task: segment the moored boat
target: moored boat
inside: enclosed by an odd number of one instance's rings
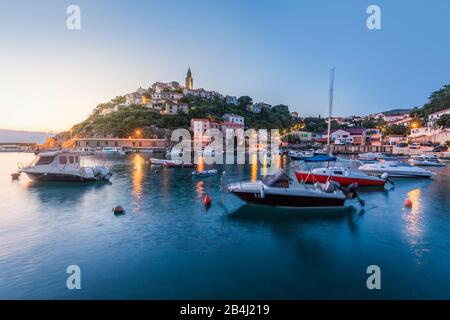
[[[227,186],[227,190],[246,202],[254,204],[303,208],[325,208],[340,207],[344,206],[346,199],[356,196],[355,185],[352,188],[346,195],[336,182],[329,182],[326,184],[316,184],[312,186],[307,186],[303,184],[292,185],[290,177],[284,172],[280,172],[272,176],[269,176],[262,180],[232,183]]]
[[[382,161],[384,162],[372,163],[363,165],[358,168],[359,170],[368,174],[375,175],[381,175],[387,173],[389,177],[404,178],[428,178],[432,176],[431,172],[418,167],[415,167],[405,162],[395,161]]]
[[[323,168],[314,168],[309,171],[305,170],[297,170],[295,173],[296,177],[299,182],[310,183],[317,183],[315,182],[325,183],[329,180],[335,181],[343,186],[347,186],[353,183],[358,183],[359,186],[384,186],[387,180],[387,177],[383,178],[366,174],[362,172],[352,171],[342,167],[325,167]]]
[[[95,152],[96,154],[105,155],[125,155],[126,153],[123,148],[119,147],[104,147],[100,150]]]
[[[105,181],[109,180],[112,175],[108,168],[102,166],[86,167],[81,165],[81,154],[76,152],[61,152],[54,152],[40,153],[29,166],[19,166],[19,173],[24,173],[31,179],[37,181],[62,182],[82,182]]]
[[[420,166],[445,166],[445,164],[441,162],[440,161],[438,157],[434,155],[414,155],[410,157],[412,158],[408,161],[413,165]]]

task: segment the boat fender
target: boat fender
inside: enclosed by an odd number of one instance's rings
[[[406,198],[404,202],[405,207],[412,207],[412,201],[408,198]]]
[[[117,206],[113,208],[112,211],[113,211],[115,215],[120,215],[125,213],[125,211],[123,207],[121,206]]]
[[[207,194],[205,194],[203,201],[205,206],[208,207],[211,205],[212,201],[209,195]]]

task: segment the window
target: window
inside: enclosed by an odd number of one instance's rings
[[[118,141],[114,142],[115,147],[118,147],[118,142],[116,142]]]
[[[67,157],[65,156],[60,156],[59,159],[59,163],[64,165],[67,164]]]
[[[106,140],[105,145],[108,145],[108,142]]]
[[[75,156],[75,163],[78,163],[79,161],[79,156]]]
[[[100,147],[100,143],[101,142],[97,141],[97,147]]]
[[[87,140],[86,145],[87,146],[89,146],[89,142]]]
[[[47,165],[53,162],[54,158],[54,156],[40,156],[38,159],[38,160],[35,165],[37,166],[40,165]]]
[[[72,164],[74,163],[74,156],[69,156],[69,163]]]

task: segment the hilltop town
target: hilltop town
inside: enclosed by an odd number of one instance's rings
[[[109,141],[121,139],[139,139],[139,142],[134,141],[132,146],[142,145],[144,139],[169,139],[173,128],[186,128],[195,131],[215,128],[224,132],[228,129],[264,128],[269,129],[275,128],[280,129],[284,141],[291,144],[312,143],[323,143],[327,141],[327,117],[302,117],[295,111],[290,111],[288,106],[282,104],[273,106],[264,102],[255,102],[248,96],[239,97],[201,88],[194,88],[194,80],[192,71],[188,69],[183,86],[178,81],[162,82],[155,82],[146,89],[139,87],[136,91],[119,96],[106,103],[99,104],[85,121],[73,126],[70,131],[61,133],[46,145],[51,146],[62,141],[64,146],[92,146],[94,139],[97,147],[107,146]],[[431,95],[428,102],[422,108],[398,109],[361,116],[333,117],[331,124],[332,129],[330,140],[334,145],[390,145],[414,141],[431,144],[446,144],[450,139],[450,104],[450,86],[446,85]]]

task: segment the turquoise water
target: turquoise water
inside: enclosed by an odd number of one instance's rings
[[[19,181],[12,181],[9,175],[17,169],[16,162],[29,162],[34,156],[30,154],[0,154],[0,299],[53,299],[111,299],[246,299],[375,298],[450,298],[450,167],[431,169],[437,173],[431,180],[396,180],[395,189],[388,191],[360,191],[367,204],[363,211],[355,201],[345,211],[306,211],[248,206],[231,195],[220,194],[220,177],[196,178],[191,176],[192,169],[153,169],[142,155],[134,155],[123,158],[92,158],[87,161],[109,165],[114,175],[110,184],[33,184],[23,175]],[[224,166],[228,179],[254,178],[265,171],[263,167],[242,166]],[[374,264],[381,267],[381,290],[368,290],[366,286],[366,267]],[[74,264],[81,268],[81,290],[67,290],[66,285],[66,267]],[[202,205],[204,192],[211,194],[213,203],[209,211]],[[116,205],[122,205],[128,213],[116,217],[110,209]],[[412,208],[406,209],[402,203],[408,195],[413,201]],[[287,160],[282,158],[281,166],[288,165]]]

